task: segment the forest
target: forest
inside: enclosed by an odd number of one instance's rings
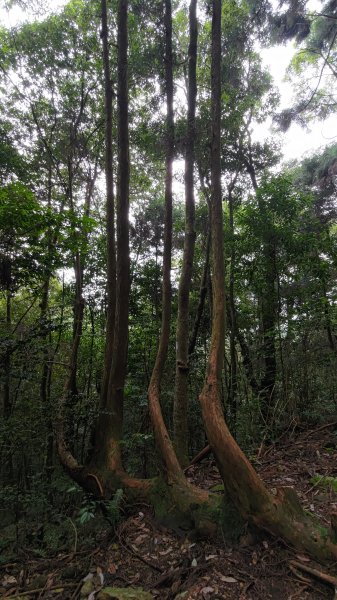
[[[284,136],[295,124],[306,130],[335,116],[337,108],[337,0],[283,0],[279,3],[262,0],[71,0],[58,7],[33,0],[5,0],[1,10],[19,10],[26,17],[15,25],[0,26],[0,595],[5,598],[109,599],[308,599],[337,597],[337,224],[336,220],[337,148],[333,129],[325,145],[289,161],[284,154]],[[286,107],[274,82],[275,74],[262,60],[264,49],[278,47],[280,54],[291,43],[294,51],[286,74],[293,93]],[[262,140],[256,132],[270,131]]]

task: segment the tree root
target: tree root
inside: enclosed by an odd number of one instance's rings
[[[336,594],[337,590],[337,578],[332,576],[317,569],[316,569],[297,561],[293,560],[289,564],[296,569],[298,569],[308,574],[317,579],[334,587]]]

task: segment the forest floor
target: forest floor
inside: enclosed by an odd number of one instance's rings
[[[337,597],[333,586],[305,572],[306,567],[317,569],[324,575],[337,576],[337,567],[317,565],[303,554],[297,553],[283,543],[264,534],[260,534],[255,538],[250,534],[243,535],[238,545],[230,546],[221,540],[217,543],[194,541],[158,525],[154,521],[149,508],[140,506],[138,513],[123,520],[114,535],[103,530],[94,536],[90,547],[83,548],[79,541],[77,553],[38,558],[27,551],[15,561],[0,568],[0,597],[24,600],[50,599],[54,600],[92,600],[105,597],[98,593],[102,586],[138,588],[134,595],[126,596],[132,600],[151,598],[163,600],[221,599],[256,600],[306,600]],[[337,424],[305,431],[289,433],[273,445],[252,457],[256,468],[268,487],[294,486],[304,507],[318,516],[323,523],[329,523],[329,515],[337,506]],[[191,481],[220,494],[221,480],[211,457],[210,457],[187,471]],[[148,594],[142,595],[141,589]]]

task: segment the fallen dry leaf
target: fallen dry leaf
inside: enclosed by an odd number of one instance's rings
[[[14,576],[6,575],[5,575],[1,583],[4,587],[8,587],[8,586],[17,584],[17,581],[15,577]]]
[[[213,588],[209,586],[207,587],[202,588],[201,593],[202,593],[205,600],[207,600],[209,596],[210,593],[211,595],[214,591],[214,588]]]
[[[141,534],[133,541],[133,545],[134,544],[137,546],[143,543],[146,538],[147,540],[148,536],[145,534]]]
[[[160,551],[159,554],[162,556],[164,556],[172,552],[173,550],[173,548],[172,547],[168,548],[168,549],[164,551]]]
[[[302,562],[310,562],[310,558],[307,557],[307,556],[300,554],[296,554],[296,557]]]
[[[229,576],[221,576],[221,581],[228,583],[238,583],[238,580],[233,577]]]
[[[107,569],[108,573],[112,575],[114,575],[116,572],[118,568],[114,563],[110,563]]]

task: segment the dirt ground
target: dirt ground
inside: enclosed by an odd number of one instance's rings
[[[0,574],[0,597],[24,600],[50,599],[61,600],[94,599],[102,586],[143,588],[155,599],[166,600],[177,598],[187,600],[197,599],[206,600],[226,599],[251,600],[307,600],[336,598],[333,579],[329,584],[304,571],[308,566],[337,579],[337,565],[318,565],[302,554],[297,553],[280,541],[261,534],[255,538],[249,533],[241,537],[239,545],[231,546],[221,540],[217,543],[194,541],[155,524],[149,508],[140,506],[138,513],[124,520],[114,536],[105,531],[93,540],[92,547],[80,550],[74,555],[59,555],[43,559],[35,558],[26,550],[15,562],[2,566]],[[337,510],[337,486],[322,487],[321,481],[314,476],[337,477],[337,423],[312,430],[288,432],[278,443],[263,449],[253,459],[256,468],[268,487],[294,486],[304,507],[317,514],[323,523],[329,523],[329,515],[333,509]],[[211,456],[188,471],[190,480],[217,493],[221,481]]]

